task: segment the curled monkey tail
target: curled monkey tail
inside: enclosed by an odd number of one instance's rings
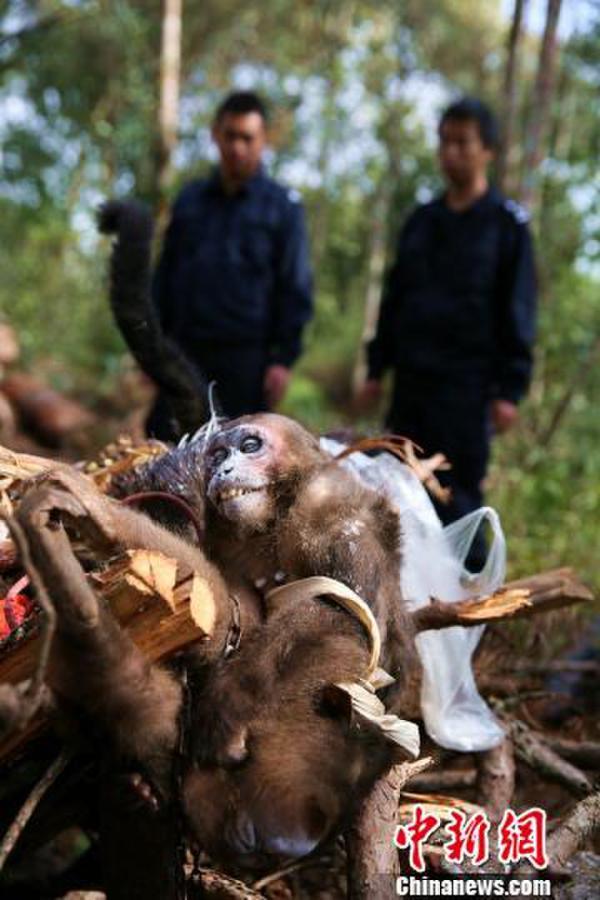
[[[100,208],[98,215],[98,227],[102,233],[115,235],[110,266],[110,303],[117,324],[132,354],[143,371],[153,380],[168,399],[176,426],[181,435],[195,431],[208,417],[208,392],[204,379],[180,348],[163,331],[151,294],[151,255],[154,226],[150,211],[145,205],[134,201],[109,201]]]

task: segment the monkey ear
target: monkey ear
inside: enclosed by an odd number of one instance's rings
[[[341,720],[349,724],[352,718],[352,701],[350,695],[337,684],[331,683],[321,688],[317,697],[317,707],[319,712],[323,715],[334,719]]]
[[[401,761],[418,758],[420,750],[420,738],[418,725],[386,712],[384,705],[376,695],[373,686],[366,682],[329,684],[322,688],[319,695],[319,708],[322,713],[373,734],[392,745],[395,761]]]
[[[401,719],[397,716],[386,712],[385,706],[375,693],[374,687],[367,682],[340,683],[334,686],[349,696],[351,709],[351,723],[355,723],[359,726],[380,735],[387,741],[394,745],[395,755],[398,759],[415,759],[419,756],[420,748],[420,738],[418,726],[412,722]]]

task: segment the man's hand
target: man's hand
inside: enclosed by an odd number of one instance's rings
[[[280,364],[273,364],[266,369],[264,380],[263,387],[267,403],[270,408],[274,408],[284,397],[291,375],[290,369]]]
[[[499,434],[506,432],[516,423],[519,417],[519,413],[516,405],[509,401],[500,399],[496,399],[492,403],[491,409],[492,421],[495,432]]]
[[[383,393],[383,389],[380,381],[375,379],[367,379],[359,389],[356,395],[356,406],[359,411],[368,411],[377,405],[380,401]]]

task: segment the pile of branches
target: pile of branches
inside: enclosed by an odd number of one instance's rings
[[[548,842],[549,875],[557,881],[567,879],[569,861],[600,832],[600,794],[595,790],[593,773],[600,769],[600,739],[595,721],[579,717],[571,720],[569,736],[548,726],[543,687],[548,671],[562,666],[507,665],[506,652],[493,653],[501,622],[535,617],[593,599],[591,593],[566,567],[509,583],[494,594],[448,604],[436,598],[412,614],[415,631],[490,624],[494,626],[479,658],[478,681],[505,727],[507,737],[498,748],[479,754],[444,753],[434,746],[418,762],[399,765],[377,784],[349,831],[318,854],[260,878],[238,880],[207,867],[188,873],[207,895],[238,897],[351,897],[360,900],[388,896],[392,878],[409,869],[407,860],[389,839],[397,824],[409,817],[416,803],[428,805],[444,822],[454,810],[485,811],[495,828],[509,806],[539,805],[551,812],[551,831]],[[51,698],[45,703],[43,679],[47,651],[46,618],[38,607],[51,602],[38,591],[33,604],[29,589],[26,550],[13,527],[0,542],[0,641],[0,690],[8,684],[30,699],[35,715],[26,716],[0,738],[0,771],[4,798],[27,783],[31,793],[9,822],[0,820],[0,869],[28,832],[27,824],[47,791],[69,763],[69,753],[63,749],[40,780],[30,786],[32,763],[47,732]],[[150,661],[166,660],[207,633],[212,613],[198,592],[194,574],[159,553],[134,550],[109,561],[94,547],[88,548],[87,577]],[[9,521],[32,480],[55,464],[50,460],[0,450],[0,507]],[[99,461],[86,466],[87,472],[101,490],[109,491],[112,478],[166,450],[158,442],[135,446],[125,439],[107,449]],[[438,843],[424,846],[428,872],[449,871]],[[597,662],[588,665],[561,664],[594,678],[597,691],[599,678]],[[505,672],[490,672],[502,656]],[[491,860],[486,871],[497,871],[498,864]]]

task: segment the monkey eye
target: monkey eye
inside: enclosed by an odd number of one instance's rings
[[[240,448],[242,452],[248,454],[256,452],[262,447],[263,443],[262,439],[256,435],[246,437],[241,443]]]
[[[228,450],[224,447],[220,447],[215,449],[211,454],[213,463],[219,465],[227,458],[228,454]]]

